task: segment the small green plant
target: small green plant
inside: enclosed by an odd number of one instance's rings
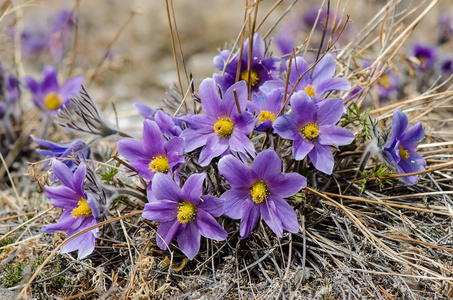
[[[371,139],[372,135],[373,126],[370,118],[370,114],[372,107],[369,108],[365,111],[363,113],[356,103],[352,103],[348,108],[347,114],[344,116],[344,120],[340,126],[344,127],[349,124],[352,124],[358,127],[361,126],[362,128],[359,134],[364,142],[365,141]]]
[[[102,180],[109,182],[113,181],[114,177],[118,172],[118,169],[117,169],[120,165],[120,163],[117,163],[115,164],[116,168],[112,167],[108,167],[105,172],[100,173]]]
[[[12,237],[8,237],[0,241],[0,253],[4,252],[3,251],[3,248],[6,246],[11,244],[15,242],[15,239]]]
[[[386,178],[384,179],[380,177],[386,177],[390,175],[395,174],[396,173],[387,166],[388,165],[382,164],[378,167],[377,161],[375,165],[373,168],[370,173],[359,171],[360,175],[364,177],[364,178],[359,181],[360,192],[362,193],[364,191],[366,184],[369,180],[371,178],[376,178],[375,180],[379,185],[381,189],[383,187],[385,182],[391,184],[395,182],[395,180],[391,178]]]

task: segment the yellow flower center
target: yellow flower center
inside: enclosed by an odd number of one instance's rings
[[[153,157],[153,159],[149,164],[149,169],[150,169],[154,172],[166,173],[169,171],[170,167],[168,162],[168,158],[164,156],[159,156],[157,157]]]
[[[78,206],[72,210],[72,216],[75,218],[77,218],[81,216],[89,217],[92,216],[92,211],[88,204],[86,199],[82,197],[81,198],[78,202]]]
[[[252,87],[256,86],[259,82],[259,77],[257,73],[255,71],[251,70],[250,69],[250,73],[251,87]],[[246,70],[242,72],[240,76],[240,79],[245,81],[248,85],[248,70]]]
[[[268,111],[261,111],[259,115],[259,123],[260,123],[264,122],[268,120],[275,121],[275,114],[272,113]]]
[[[403,158],[408,159],[410,157],[408,153],[408,150],[404,150],[404,149],[400,144],[399,151],[400,158]]]
[[[319,129],[318,131],[318,127],[317,123],[311,123],[313,124],[308,124],[304,126],[301,130],[301,132],[305,139],[309,140],[310,141],[315,141],[319,135],[320,133]]]
[[[56,93],[52,93],[54,92],[50,93],[45,97],[44,102],[45,106],[50,110],[54,110],[58,109],[61,103],[61,97]]]
[[[194,205],[188,202],[183,202],[179,205],[178,209],[177,218],[180,223],[185,223],[193,221],[195,219],[197,211],[197,207]]]
[[[312,98],[316,96],[315,90],[314,86],[309,84],[309,85],[306,86],[304,90],[307,94],[308,96]]]
[[[380,85],[388,89],[389,87],[390,89],[390,79],[388,75],[383,75],[380,79],[379,84],[380,82]]]
[[[258,204],[259,203],[260,203],[267,199],[270,193],[269,194],[269,190],[266,184],[261,180],[259,181],[258,181],[251,187],[250,192],[252,196],[253,201]]]
[[[234,128],[234,126],[230,118],[222,118],[218,117],[219,121],[214,124],[214,129],[217,134],[223,137],[229,138],[231,135]]]

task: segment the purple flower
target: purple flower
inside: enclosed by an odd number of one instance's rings
[[[189,177],[182,188],[169,177],[162,174],[157,174],[148,189],[148,199],[150,203],[146,204],[142,216],[146,219],[161,222],[158,228],[156,240],[158,247],[164,250],[168,247],[173,239],[177,237],[178,245],[181,250],[188,258],[192,260],[198,252],[200,247],[200,239],[201,235],[218,241],[223,240],[227,237],[227,233],[217,222],[213,217],[218,217],[223,214],[224,208],[224,201],[210,195],[203,195],[203,183],[206,177],[206,174],[194,174]]]
[[[25,77],[24,81],[26,85],[31,92],[33,97],[32,100],[37,107],[50,114],[56,116],[58,113],[58,109],[69,103],[69,97],[77,95],[84,80],[84,76],[75,76],[68,79],[63,85],[59,85],[57,77],[57,72],[55,68],[51,66],[46,66],[43,71],[44,75],[43,81],[39,83],[34,79],[30,77]]]
[[[248,109],[254,114],[256,122],[255,129],[258,131],[265,131],[271,127],[277,116],[282,107],[283,101],[283,97],[282,93],[278,90],[273,90],[270,94],[264,95],[257,95],[252,97],[252,101],[249,101],[247,104]]]
[[[20,97],[20,93],[19,82],[16,77],[10,74],[9,73],[6,77],[7,83],[6,81],[6,85],[8,96],[8,98],[11,103],[16,103]]]
[[[202,107],[205,114],[199,114],[182,117],[180,118],[188,124],[190,128],[183,131],[181,134],[185,141],[185,151],[190,152],[200,147],[204,146],[200,154],[198,163],[202,166],[207,166],[214,157],[226,155],[230,151],[237,153],[255,155],[254,145],[247,136],[253,131],[254,125],[254,119],[251,113],[245,111],[247,100],[247,85],[242,81],[231,86],[225,93],[222,100],[219,96],[216,83],[213,79],[206,79],[200,84],[199,91]],[[241,114],[238,112],[233,91],[235,88],[237,92],[238,102]]]
[[[453,73],[453,58],[451,57],[447,57],[443,59],[440,64],[440,70],[443,76],[451,76]]]
[[[52,163],[52,171],[57,178],[63,185],[56,187],[45,186],[45,190],[46,194],[53,206],[65,209],[64,210],[57,223],[43,226],[42,231],[46,233],[52,233],[55,231],[68,231],[67,239],[77,233],[89,227],[97,224],[97,219],[99,216],[99,211],[90,195],[84,192],[84,181],[86,173],[86,166],[84,162],[80,164],[73,174],[66,165],[55,159]],[[95,238],[99,236],[98,227],[77,237],[62,247],[61,253],[66,253],[78,250],[78,259],[82,259],[93,252],[95,245]]]
[[[438,24],[440,33],[439,36],[439,44],[443,44],[448,42],[451,38],[453,35],[453,19],[450,14],[446,13],[442,13],[439,18]]]
[[[70,31],[74,26],[76,21],[74,16],[72,12],[68,10],[62,10],[55,15],[53,22],[48,31],[48,45],[53,57],[59,59],[63,58],[64,47],[69,37]]]
[[[426,44],[416,43],[415,44],[414,42],[412,51],[413,51],[412,55],[418,59],[420,63],[417,67],[422,70],[425,70],[431,67],[434,63],[437,57],[437,50],[436,48]]]
[[[281,62],[280,58],[276,57],[271,57],[265,58],[265,45],[264,41],[259,33],[255,33],[253,39],[250,72],[250,78],[252,90],[253,93],[259,93],[259,87],[265,82],[279,75]],[[231,53],[229,50],[223,50],[220,55],[216,56],[214,59],[214,64],[218,69],[222,71],[225,69],[225,75],[214,74],[214,78],[223,91],[224,92],[234,84],[236,79],[237,71],[239,60],[241,61],[239,80],[243,80],[248,82],[248,64],[249,40],[247,39],[243,45],[242,57],[239,59],[239,53],[232,55],[232,61],[227,61]]]
[[[383,155],[384,159],[388,165],[400,174],[411,173],[425,170],[426,162],[415,150],[418,145],[418,141],[424,137],[424,133],[421,122],[419,122],[406,131],[408,124],[408,118],[404,113],[396,109],[393,114],[392,131],[391,140],[384,144],[383,149]],[[398,178],[405,183],[411,185],[417,183],[419,178],[417,175]]]
[[[59,158],[71,171],[75,170],[77,166],[74,162],[73,158],[77,157],[81,159],[89,159],[91,152],[90,147],[80,140],[78,140],[64,144],[59,144],[53,143],[49,141],[37,139],[35,136],[31,135],[31,137],[35,143],[48,149],[39,149],[35,150],[40,154],[45,156],[45,162],[42,168],[47,168],[50,164],[51,158]]]
[[[293,140],[292,154],[295,160],[302,160],[308,154],[315,168],[327,174],[331,174],[333,170],[334,160],[329,145],[349,145],[354,139],[354,134],[346,129],[335,125],[340,119],[344,111],[344,107],[342,99],[325,99],[317,105],[307,96],[305,92],[301,91],[292,96],[291,103],[292,115],[284,115],[278,118],[273,125],[276,132],[284,139]]]
[[[343,78],[333,78],[335,72],[336,64],[332,55],[328,53],[314,66],[313,70],[306,73],[302,78],[296,87],[294,91],[300,91],[302,90],[316,102],[320,100],[325,93],[337,90],[349,90],[351,86],[348,80]],[[301,75],[309,69],[307,62],[301,57],[297,57],[292,60],[290,69],[289,80],[287,92],[290,93],[293,88],[296,84],[299,77]],[[263,92],[268,93],[275,89],[278,89],[284,92],[286,81],[282,80],[272,80],[265,83],[261,89]],[[286,65],[289,69],[289,60]]]
[[[253,229],[260,215],[278,237],[283,237],[283,230],[296,233],[300,230],[296,213],[284,199],[293,195],[306,186],[306,178],[297,173],[281,174],[281,160],[272,148],[258,154],[252,164],[251,168],[243,163],[238,159],[231,155],[222,158],[219,163],[219,173],[223,175],[232,188],[221,195],[221,198],[226,200],[225,205],[225,215],[233,219],[241,219],[240,230],[240,234],[243,239],[249,236]]]
[[[146,179],[152,180],[154,175],[158,172],[166,174],[170,174],[174,172],[180,163],[184,163],[183,151],[184,145],[183,138],[175,137],[167,141],[155,122],[150,120],[144,120],[144,128],[142,136],[143,141],[131,138],[124,138],[117,141],[118,152],[129,161],[131,165],[135,168],[140,175]]]
[[[378,86],[379,90],[379,94],[378,94],[380,98],[388,98],[397,94],[398,89],[401,83],[401,78],[394,72],[389,69],[386,69],[382,74],[378,80],[376,82]],[[372,64],[371,62],[367,61],[366,60],[363,64],[363,68],[369,68]]]
[[[164,135],[168,138],[175,136],[179,136],[182,131],[181,127],[182,123],[178,118],[172,117],[168,115],[164,112],[160,110],[155,110],[141,103],[138,102],[133,104],[138,111],[141,116],[147,119],[155,121],[158,126]]]

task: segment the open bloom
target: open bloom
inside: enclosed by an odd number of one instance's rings
[[[159,172],[165,174],[174,172],[180,163],[184,162],[183,152],[184,142],[182,138],[174,137],[167,141],[155,122],[150,120],[144,120],[144,128],[142,136],[143,142],[132,138],[124,138],[117,141],[118,152],[129,161],[131,165],[135,168],[140,175],[146,179],[152,180],[154,175]]]
[[[71,171],[75,170],[77,166],[74,162],[72,158],[76,156],[82,159],[89,159],[91,151],[89,146],[82,141],[78,140],[64,144],[57,144],[49,141],[37,139],[35,136],[31,135],[31,137],[35,143],[48,149],[39,149],[35,150],[40,154],[45,156],[46,161],[43,166],[43,168],[47,168],[50,164],[51,158],[55,157],[60,159],[62,163],[69,167]]]
[[[297,173],[281,174],[281,160],[272,148],[258,154],[252,164],[251,168],[243,163],[238,159],[231,155],[222,158],[219,163],[219,171],[225,178],[232,188],[224,193],[221,198],[226,200],[225,205],[225,215],[233,219],[241,219],[240,230],[241,237],[245,238],[250,235],[260,215],[278,237],[283,237],[283,229],[293,233],[298,232],[299,228],[297,216],[295,212],[291,207],[284,199],[293,195],[306,186],[306,178]]]
[[[335,125],[340,119],[344,111],[344,107],[342,99],[326,99],[316,105],[307,95],[303,90],[294,94],[291,99],[292,115],[284,115],[278,118],[274,123],[274,129],[283,139],[293,140],[293,144],[292,151],[294,159],[301,160],[308,154],[315,168],[327,174],[331,174],[333,170],[334,160],[329,145],[349,145],[354,139],[354,134],[346,129]]]
[[[282,93],[278,90],[273,90],[270,94],[259,96],[253,96],[251,102],[250,100],[247,104],[248,109],[254,114],[256,122],[255,129],[259,131],[264,131],[270,128],[275,120],[279,112],[282,107],[283,101],[283,97]]]
[[[63,185],[55,187],[46,186],[45,189],[46,194],[53,206],[65,209],[64,210],[57,223],[43,226],[42,230],[46,233],[52,233],[55,231],[68,231],[67,239],[77,233],[91,226],[97,224],[97,219],[99,215],[99,211],[91,197],[84,192],[84,181],[86,173],[86,166],[84,162],[80,164],[73,174],[66,165],[55,159],[52,161],[52,172]],[[95,238],[99,236],[98,227],[75,238],[61,248],[61,253],[66,253],[78,250],[78,259],[82,259],[92,253],[95,247]]]
[[[406,131],[408,124],[408,119],[406,115],[399,110],[394,110],[392,126],[392,133],[390,141],[384,144],[383,149],[383,156],[386,163],[400,174],[411,173],[425,170],[426,162],[422,156],[415,151],[418,145],[418,141],[424,137],[424,133],[421,122],[419,122]],[[403,177],[398,178],[406,184],[414,184],[418,182],[419,178],[416,174],[411,176]]]
[[[210,195],[202,195],[203,183],[206,177],[206,174],[194,174],[189,177],[182,188],[169,177],[162,174],[156,174],[152,183],[148,188],[148,197],[149,203],[146,204],[142,216],[147,219],[160,222],[157,232],[156,242],[160,249],[165,250],[174,238],[177,237],[178,245],[181,250],[189,259],[193,259],[198,252],[200,247],[200,241],[201,235],[218,241],[223,240],[227,237],[227,233],[217,222],[214,217],[218,217],[223,214],[224,208],[224,201]]]
[[[198,114],[181,117],[190,127],[181,133],[185,141],[185,151],[190,152],[198,148],[203,146],[198,161],[201,166],[207,166],[214,157],[226,155],[229,150],[236,153],[249,154],[254,156],[255,152],[253,144],[247,136],[253,131],[254,125],[254,118],[250,112],[245,111],[248,96],[246,84],[242,81],[235,84],[226,91],[222,100],[218,94],[217,85],[213,79],[206,79],[200,84],[199,91],[202,107],[205,114]],[[234,90],[236,90],[239,109],[241,113],[238,112],[238,108],[235,101]]]
[[[84,80],[84,76],[75,76],[68,79],[61,87],[58,82],[56,69],[51,66],[46,66],[44,69],[44,76],[43,80],[40,84],[34,79],[30,77],[25,77],[24,82],[32,94],[32,100],[37,107],[50,114],[56,116],[58,113],[58,109],[69,103],[69,97],[77,95]]]
[[[325,93],[338,90],[349,90],[351,86],[348,80],[344,78],[333,78],[335,72],[336,64],[333,56],[328,52],[314,67],[312,71],[308,71],[305,75],[302,76],[301,80],[297,83],[299,77],[309,69],[307,62],[301,57],[295,57],[289,67],[289,60],[287,63],[287,68],[290,69],[289,74],[289,78],[287,91],[289,94],[296,85],[295,91],[305,91],[308,96],[316,102],[322,99],[322,97]],[[276,79],[276,80],[267,81],[261,88],[263,92],[268,93],[275,89],[279,89],[283,94],[287,80]]]
[[[274,56],[265,58],[265,45],[264,41],[259,33],[255,33],[253,37],[250,71],[250,77],[252,93],[259,93],[259,87],[263,85],[263,83],[279,75],[281,62],[280,58]],[[214,74],[214,79],[224,92],[234,84],[237,76],[239,62],[241,62],[239,73],[239,80],[243,80],[249,82],[248,62],[249,46],[249,40],[247,39],[243,45],[242,57],[239,57],[239,52],[233,55],[232,56],[230,50],[223,50],[220,55],[216,56],[214,59],[214,64],[218,69],[222,71],[225,69],[225,74],[223,75]],[[231,54],[231,61],[227,61]]]

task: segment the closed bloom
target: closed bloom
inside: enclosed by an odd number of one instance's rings
[[[384,144],[382,153],[385,161],[390,167],[400,174],[417,172],[425,170],[426,162],[421,155],[415,151],[418,145],[418,141],[424,137],[424,131],[420,122],[414,125],[406,131],[408,124],[408,119],[406,115],[399,110],[394,110],[393,117],[391,140]],[[416,175],[411,175],[413,176],[401,177],[398,179],[409,185],[416,184],[420,178]]]
[[[224,193],[221,198],[226,200],[225,205],[225,215],[233,219],[241,219],[240,230],[241,239],[249,236],[253,229],[260,215],[266,223],[278,237],[283,237],[283,230],[296,233],[300,230],[296,213],[284,199],[285,198],[292,196],[306,186],[306,178],[297,173],[281,174],[281,160],[272,148],[258,154],[250,167],[244,164],[234,156],[229,155],[221,159],[219,163],[219,171],[225,178],[232,188]]]
[[[63,144],[57,144],[49,141],[37,139],[35,136],[31,135],[31,137],[35,143],[46,148],[42,149],[35,150],[40,154],[45,156],[46,161],[44,164],[43,168],[47,168],[50,164],[51,158],[59,158],[61,162],[68,166],[71,171],[75,170],[77,166],[74,162],[73,158],[78,157],[81,159],[89,159],[91,151],[89,146],[84,143],[83,141],[79,140]]]
[[[247,94],[247,88],[245,82],[239,82],[230,87],[221,98],[218,92],[216,82],[212,79],[206,79],[200,84],[199,93],[204,114],[199,114],[181,117],[190,127],[181,133],[185,141],[185,151],[190,152],[203,146],[198,161],[201,166],[207,166],[214,157],[227,155],[229,151],[236,153],[247,154],[254,156],[255,152],[253,144],[247,136],[253,131],[254,125],[254,118],[250,112],[246,112]],[[233,92],[234,88],[237,91],[238,103],[241,114],[238,111]]]
[[[437,57],[437,48],[426,44],[418,43],[414,43],[413,46],[412,53],[414,57],[418,59],[420,63],[417,67],[418,69],[425,70],[430,68],[434,63]]]
[[[81,163],[73,174],[66,165],[55,159],[52,161],[52,172],[63,185],[55,187],[46,186],[45,189],[46,194],[53,206],[65,209],[64,210],[57,223],[43,226],[42,230],[46,233],[52,233],[55,231],[68,231],[67,239],[77,233],[87,228],[96,224],[99,216],[99,211],[90,195],[84,192],[84,181],[86,173],[86,167],[85,163]],[[75,238],[61,248],[61,253],[67,253],[78,250],[78,259],[82,259],[92,253],[95,247],[95,238],[99,236],[98,227]]]
[[[179,248],[189,259],[193,259],[199,251],[201,235],[205,237],[219,241],[225,239],[228,234],[217,222],[215,218],[223,214],[224,208],[224,201],[210,195],[203,195],[203,183],[206,177],[206,174],[194,174],[189,177],[182,188],[169,177],[162,174],[156,174],[151,184],[148,188],[148,197],[149,203],[146,204],[142,216],[147,219],[162,223],[158,226],[156,241],[158,247],[165,250],[176,236]]]
[[[68,104],[69,100],[69,97],[77,95],[84,80],[84,76],[75,76],[68,79],[63,85],[59,85],[57,77],[57,72],[55,68],[51,66],[46,66],[44,69],[44,76],[43,80],[40,84],[34,79],[30,77],[25,77],[24,82],[32,94],[32,100],[37,107],[53,116],[57,116],[59,109]]]
[[[344,111],[344,107],[342,99],[326,99],[316,105],[303,91],[295,93],[291,98],[292,115],[284,115],[278,118],[274,123],[274,129],[283,139],[293,140],[293,144],[292,151],[294,159],[301,160],[305,158],[307,153],[315,168],[327,174],[331,174],[333,170],[334,160],[329,145],[349,145],[354,139],[354,134],[346,129],[335,125],[340,119]]]
[[[255,33],[253,37],[250,71],[250,82],[252,93],[259,93],[259,89],[263,84],[265,82],[279,75],[281,62],[280,58],[274,56],[265,58],[265,45],[264,41],[259,33]],[[242,57],[239,57],[239,52],[231,56],[232,60],[228,62],[228,58],[231,54],[231,51],[227,50],[223,50],[220,55],[216,56],[214,59],[214,64],[218,69],[222,71],[225,69],[225,74],[223,75],[214,74],[214,79],[224,92],[234,84],[237,76],[239,60],[241,62],[239,79],[244,81],[249,82],[248,64],[249,48],[249,40],[247,39],[243,45]]]
[[[151,180],[156,173],[170,174],[174,172],[180,163],[184,163],[183,151],[184,145],[183,139],[178,137],[174,137],[170,140],[166,140],[161,131],[155,122],[150,120],[144,120],[144,128],[142,136],[143,141],[131,138],[124,138],[117,141],[118,152],[125,157],[143,178]]]
[[[312,71],[308,71],[302,78],[296,86],[295,91],[305,91],[308,96],[316,102],[322,99],[323,95],[328,92],[340,90],[340,91],[349,90],[351,86],[348,80],[344,78],[334,78],[336,64],[332,55],[328,53],[315,65]],[[287,68],[290,68],[288,86],[287,92],[290,93],[296,84],[299,77],[309,69],[307,62],[301,57],[295,57],[289,67],[289,60],[287,63]],[[266,82],[261,89],[263,92],[268,93],[275,89],[279,89],[283,94],[286,84],[286,80],[277,79]]]

